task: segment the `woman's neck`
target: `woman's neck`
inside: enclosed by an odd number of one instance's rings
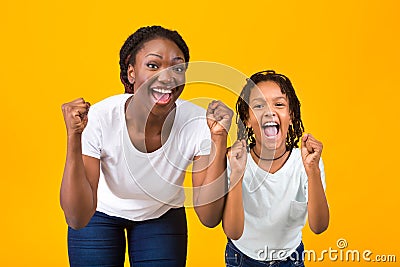
[[[155,108],[152,110],[148,110],[137,100],[132,96],[126,103],[125,108],[126,120],[128,123],[129,128],[134,129],[135,132],[145,133],[149,133],[153,135],[156,134],[160,134],[165,131],[164,127],[169,128],[173,123],[175,115],[175,106],[169,111],[158,114],[154,113]]]
[[[129,100],[125,106],[126,122],[128,131],[132,144],[140,151],[149,153],[158,149],[166,142],[170,135],[175,118],[176,108],[174,108],[168,112],[160,114],[155,114],[151,111],[146,111],[142,104]]]

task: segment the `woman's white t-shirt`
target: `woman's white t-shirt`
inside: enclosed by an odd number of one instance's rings
[[[302,238],[302,230],[305,224],[307,215],[308,189],[308,179],[302,162],[300,149],[295,148],[286,162],[278,171],[273,174],[265,171],[258,166],[249,153],[247,155],[247,164],[242,184],[242,190],[244,210],[244,230],[240,239],[232,241],[241,251],[250,257],[257,260],[277,260],[286,258],[294,252],[301,242]],[[325,188],[325,175],[323,162],[321,158],[319,165],[323,187]]]
[[[91,106],[88,115],[88,124],[82,135],[82,154],[100,159],[100,176],[97,195],[98,197],[97,210],[106,214],[136,221],[140,221],[159,217],[171,208],[183,206],[185,197],[182,185],[187,167],[192,161],[195,156],[206,155],[210,154],[210,134],[206,119],[206,113],[204,109],[189,102],[178,99],[176,103],[176,112],[174,122],[169,137],[162,147],[151,153],[143,153],[136,149],[131,142],[128,134],[125,117],[125,103],[132,94],[122,94],[107,98]]]

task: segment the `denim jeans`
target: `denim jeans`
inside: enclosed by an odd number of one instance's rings
[[[238,249],[232,242],[229,238],[226,247],[225,258],[225,262],[227,267],[267,267],[265,266],[274,267],[304,267],[303,257],[304,247],[302,241],[296,249],[296,251],[290,255],[287,259],[283,260],[262,261],[256,260],[247,256]]]
[[[87,226],[78,230],[68,227],[68,250],[70,265],[72,267],[124,267],[126,243],[128,247],[130,266],[138,266],[142,267],[157,266],[185,266],[186,262],[187,246],[187,226],[185,210],[183,207],[176,209],[171,209],[159,218],[142,221],[132,221],[117,217],[110,216],[100,212],[96,212]]]

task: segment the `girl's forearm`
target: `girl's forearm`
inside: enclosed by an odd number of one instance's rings
[[[243,176],[239,179],[235,179],[235,175],[230,175],[232,190],[227,194],[226,199],[225,207],[223,215],[222,223],[223,229],[228,238],[235,240],[239,239],[243,233],[244,225],[244,212],[242,194],[242,180]]]
[[[318,169],[309,169],[311,170],[306,170],[308,178],[308,217],[309,225],[311,229],[314,233],[319,234],[323,232],[328,228],[329,222],[329,208],[327,202],[326,196],[324,191],[321,179],[320,170]]]

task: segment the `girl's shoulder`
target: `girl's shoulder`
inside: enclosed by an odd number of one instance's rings
[[[301,149],[299,148],[293,148],[291,152],[289,153],[291,153],[289,159],[290,159],[296,162],[302,162],[301,151]]]

